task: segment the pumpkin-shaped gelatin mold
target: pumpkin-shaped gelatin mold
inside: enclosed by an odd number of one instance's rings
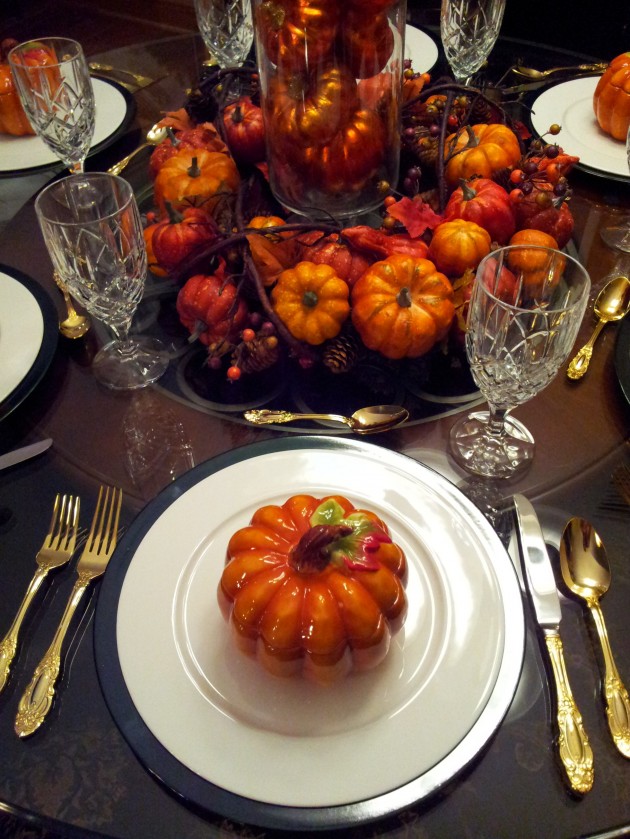
[[[387,655],[392,634],[402,626],[407,608],[405,589],[407,566],[403,550],[392,541],[386,524],[373,512],[355,508],[347,498],[338,495],[319,499],[309,495],[293,495],[284,504],[260,507],[254,514],[249,525],[235,532],[227,547],[227,562],[218,587],[218,600],[240,649],[257,659],[268,672],[280,676],[302,676],[320,683],[331,683],[355,670],[365,670],[377,666]]]

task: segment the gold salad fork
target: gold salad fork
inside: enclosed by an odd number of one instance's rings
[[[110,65],[94,62],[90,62],[89,69],[97,73],[102,73],[117,76],[121,75],[133,79],[137,87],[141,88],[149,86],[154,83],[154,79],[125,69],[114,67]]]
[[[55,685],[60,671],[62,645],[73,615],[84,593],[91,581],[103,574],[116,545],[122,497],[122,490],[107,486],[100,486],[96,508],[85,546],[77,565],[77,578],[51,645],[36,668],[33,676],[20,701],[14,727],[18,737],[27,737],[36,731],[43,722],[52,705],[55,692]]]
[[[80,506],[80,498],[71,496],[58,494],[55,499],[50,526],[41,548],[36,556],[37,569],[29,584],[19,609],[6,635],[0,643],[0,693],[7,683],[11,664],[17,651],[18,637],[22,622],[34,597],[50,570],[61,566],[69,561],[75,550]]]

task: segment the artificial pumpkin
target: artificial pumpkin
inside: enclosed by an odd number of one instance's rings
[[[182,213],[176,212],[167,201],[166,207],[169,217],[156,225],[152,235],[152,246],[153,254],[159,266],[168,271],[173,269],[203,244],[209,244],[216,238],[219,231],[215,222],[203,209],[196,207],[185,208]]]
[[[429,260],[401,254],[394,254],[386,259],[372,265],[355,284],[352,290],[352,322],[366,346],[391,359],[421,356],[430,350],[448,332],[454,313],[453,290],[449,281]]]
[[[554,196],[552,183],[543,182],[537,182],[534,190],[514,204],[514,208],[517,230],[528,229],[538,229],[552,236],[560,249],[564,248],[570,240],[574,227],[574,219],[567,202]]]
[[[359,79],[368,79],[376,76],[384,69],[392,54],[394,46],[394,35],[386,14],[379,14],[374,17],[368,17],[363,9],[355,11],[348,11],[340,35],[340,44],[339,55],[341,59],[348,67],[353,76]]]
[[[16,90],[9,66],[3,63],[0,67],[0,133],[18,136],[31,135],[35,133],[24,111],[18,94]]]
[[[253,103],[250,97],[243,96],[226,107],[223,113],[223,119],[229,148],[231,153],[238,162],[245,164],[255,164],[265,159],[265,135],[262,109]]]
[[[493,174],[507,168],[514,166],[521,158],[521,151],[518,139],[514,133],[508,126],[498,123],[489,123],[466,126],[458,132],[447,137],[445,143],[445,160],[447,160],[445,175],[447,183],[452,186],[475,175],[486,178],[491,178]]]
[[[601,129],[615,139],[625,141],[630,125],[630,52],[626,52],[612,59],[607,69],[599,80],[593,96],[593,105],[596,118]]]
[[[210,214],[221,200],[230,199],[238,187],[240,178],[237,168],[232,158],[225,154],[204,149],[180,149],[162,165],[154,181],[154,200],[164,215],[167,201],[175,210],[182,211],[188,207],[202,207]]]
[[[422,239],[412,238],[406,233],[390,234],[366,225],[359,225],[351,228],[345,228],[342,232],[343,238],[349,242],[352,246],[374,260],[383,259],[395,253],[408,255],[418,258],[426,258],[428,253],[428,246]]]
[[[546,249],[558,250],[558,244],[552,236],[537,229],[523,229],[516,232],[509,242],[510,246],[522,246],[508,253],[507,260],[507,265],[530,294],[535,294],[543,284],[554,286],[560,281],[565,265],[564,256],[551,261]],[[525,246],[536,246],[529,248]]]
[[[505,245],[514,232],[516,225],[512,203],[506,190],[496,182],[486,178],[480,178],[463,181],[459,187],[453,191],[445,207],[444,218],[447,221],[457,218],[474,222],[486,230],[490,235],[492,241],[500,245]]]
[[[250,247],[251,256],[264,286],[272,286],[284,270],[293,267],[298,260],[299,245],[293,233],[283,234],[262,232],[264,233],[247,233],[246,237]],[[276,228],[286,225],[285,219],[275,216],[256,216],[248,222],[247,229],[265,231],[269,228]]]
[[[455,218],[448,221],[444,221],[435,228],[429,247],[428,256],[435,264],[438,269],[450,277],[460,277],[468,268],[475,268],[484,256],[490,252],[491,246],[491,237],[487,230],[474,222],[459,218]]]
[[[295,338],[302,340],[312,345],[318,345],[337,335],[350,312],[349,298],[349,288],[346,282],[339,278],[331,266],[307,261],[302,261],[295,266],[282,272],[271,294],[272,303],[277,314]]]
[[[154,253],[153,248],[153,233],[158,226],[158,222],[155,222],[147,225],[143,230],[143,235],[147,256],[147,265],[149,269],[155,276],[164,277],[168,275],[168,272],[160,266]]]
[[[270,62],[276,66],[279,74],[287,78],[303,75],[316,67],[325,66],[331,53],[341,14],[340,4],[335,0],[309,0],[309,2],[295,2],[295,0],[264,0],[256,8],[256,27],[264,50]]]
[[[299,675],[321,683],[330,683],[356,670],[370,669],[380,663],[388,652],[391,635],[401,627],[406,613],[406,560],[403,550],[391,540],[387,525],[372,511],[355,508],[345,496],[330,496],[320,499],[305,494],[292,496],[281,505],[267,505],[256,510],[249,525],[235,532],[228,542],[226,563],[218,588],[218,601],[239,649],[258,660],[271,674],[285,677]]]
[[[154,179],[164,163],[180,151],[187,149],[204,149],[210,151],[227,153],[228,149],[212,123],[204,123],[193,127],[178,130],[172,129],[172,134],[158,145],[152,152],[149,163],[150,176]],[[160,121],[160,125],[173,122],[177,124],[178,120],[168,117]]]
[[[176,304],[177,312],[182,324],[204,344],[208,346],[215,343],[228,342],[234,339],[246,324],[248,313],[246,304],[239,294],[235,283],[225,277],[225,264],[222,260],[213,275],[195,275],[189,278],[179,291]]]
[[[301,253],[301,259],[311,261],[317,264],[326,264],[332,267],[337,275],[347,283],[350,289],[373,262],[357,251],[351,248],[341,240],[339,234],[333,234],[323,237],[319,231],[313,231],[310,235],[306,234],[300,237]]]

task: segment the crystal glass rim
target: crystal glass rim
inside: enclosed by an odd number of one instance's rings
[[[90,224],[96,223],[97,219],[80,221],[63,221],[49,218],[41,206],[45,197],[47,198],[54,190],[71,181],[102,181],[106,183],[118,183],[126,196],[124,203],[111,212],[99,217],[98,221],[105,220],[114,216],[127,209],[136,199],[132,188],[128,181],[121,177],[100,172],[88,172],[69,175],[48,185],[40,192],[35,201],[35,208],[38,218],[44,219],[47,224],[68,228],[79,227],[84,227]]]
[[[39,71],[61,66],[84,56],[83,48],[79,42],[73,39],[62,36],[57,37],[52,36],[41,38],[32,38],[13,47],[8,54],[7,59],[10,65],[15,66],[30,71]],[[13,53],[16,53],[24,47],[30,44],[37,43],[49,44],[52,42],[61,42],[72,45],[75,49],[75,54],[58,61],[50,63],[44,66],[37,65],[31,66],[25,65],[12,59]]]
[[[501,306],[516,313],[530,314],[537,311],[542,313],[549,314],[564,311],[570,311],[583,305],[583,300],[589,296],[591,287],[591,281],[590,276],[581,262],[572,256],[557,249],[539,245],[517,244],[499,247],[487,254],[480,262],[475,273],[475,284],[480,275],[483,267],[493,256],[496,260],[496,254],[518,250],[535,250],[553,253],[572,263],[585,278],[585,282],[583,294],[577,297],[575,301],[569,306],[564,305],[557,308],[542,306],[535,306],[526,308],[511,304],[495,295],[488,287],[484,285],[484,292],[497,303]],[[509,266],[504,266],[509,270]]]

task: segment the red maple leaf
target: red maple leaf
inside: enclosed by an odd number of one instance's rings
[[[403,197],[398,201],[387,208],[387,213],[394,218],[403,224],[412,238],[416,238],[422,236],[427,229],[433,230],[443,219],[440,215],[436,214],[430,206],[417,196],[413,200],[407,197]]]

